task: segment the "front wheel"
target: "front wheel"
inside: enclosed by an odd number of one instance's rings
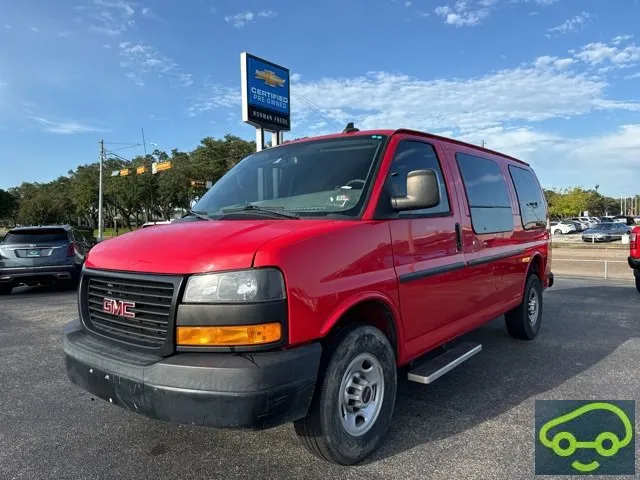
[[[318,383],[307,417],[294,422],[295,431],[305,448],[315,455],[330,462],[343,465],[350,465],[360,462],[377,448],[388,430],[394,407],[397,387],[397,376],[394,352],[386,336],[379,330],[370,326],[360,326],[345,330],[332,341],[324,360],[324,372]]]
[[[505,314],[505,321],[508,332],[513,338],[527,340],[531,340],[535,339],[539,331],[542,319],[543,307],[543,302],[541,282],[535,274],[531,274],[527,279],[521,304]]]
[[[553,233],[556,235],[561,235],[563,233],[562,230],[558,229],[556,229]]]

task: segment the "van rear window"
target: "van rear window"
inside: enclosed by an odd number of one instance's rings
[[[531,171],[526,169],[510,165],[509,169],[515,188],[518,199],[523,228],[526,230],[540,228],[546,228],[547,206],[542,192],[536,179]]]
[[[511,204],[504,176],[499,166],[495,161],[462,153],[457,153],[456,158],[463,181],[470,209],[472,224],[475,233],[482,234],[508,232],[513,230],[513,217]]]
[[[68,242],[68,237],[67,232],[63,229],[40,229],[26,230],[27,229],[10,232],[8,233],[3,240],[2,244],[42,244],[49,243]]]

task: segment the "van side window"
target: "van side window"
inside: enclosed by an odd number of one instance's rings
[[[538,228],[546,228],[547,207],[540,188],[534,176],[531,171],[511,165],[510,164],[509,169],[515,188],[518,199],[523,228],[526,230]]]
[[[499,166],[495,161],[462,153],[457,153],[456,158],[463,181],[470,209],[473,228],[476,233],[480,234],[508,232],[513,230],[513,213],[505,179]]]
[[[427,169],[433,169],[436,173],[440,189],[440,203],[436,206],[428,209],[414,210],[400,213],[401,217],[409,216],[424,215],[444,215],[450,213],[450,209],[446,185],[438,158],[433,147],[426,143],[415,141],[402,141],[398,146],[395,152],[393,161],[390,167],[387,183],[391,196],[406,196],[406,190],[407,176],[411,171]]]

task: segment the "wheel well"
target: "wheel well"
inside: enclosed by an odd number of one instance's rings
[[[535,255],[532,260],[528,270],[527,279],[530,274],[535,274],[542,282],[544,274],[544,269],[541,255]]]
[[[330,341],[338,332],[355,324],[364,325],[370,325],[375,327],[382,331],[389,341],[397,359],[398,351],[398,340],[394,317],[391,311],[383,302],[376,300],[367,300],[353,306],[347,310],[333,327],[327,336],[325,341]]]

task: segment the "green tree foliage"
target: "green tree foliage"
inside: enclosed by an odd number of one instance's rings
[[[619,213],[619,201],[610,197],[603,196],[596,190],[586,190],[580,187],[569,188],[571,189],[559,190],[545,190],[545,194],[549,207],[549,211],[552,218],[563,218],[577,216],[587,210],[591,216],[598,216],[607,214],[612,215]]]
[[[169,154],[157,149],[149,155],[126,159],[116,154],[108,156],[104,163],[103,180],[103,194],[105,226],[115,227],[117,217],[119,225],[128,227],[153,219],[167,219],[173,217],[175,209],[188,209],[193,201],[198,199],[206,192],[206,188],[191,186],[191,180],[216,182],[232,167],[244,157],[255,151],[255,142],[249,142],[232,135],[227,135],[221,139],[206,137],[192,152],[184,152],[174,149]],[[69,223],[97,227],[98,219],[99,162],[79,166],[65,176],[48,183],[24,183],[10,192],[0,191],[0,220],[23,224]],[[171,161],[173,168],[151,175],[151,163],[157,161]],[[111,176],[112,171],[129,169],[129,176]],[[136,168],[146,166],[146,173],[137,175]]]
[[[19,205],[17,196],[11,192],[0,189],[0,223],[4,223],[12,225],[16,224],[16,219],[18,211]]]

